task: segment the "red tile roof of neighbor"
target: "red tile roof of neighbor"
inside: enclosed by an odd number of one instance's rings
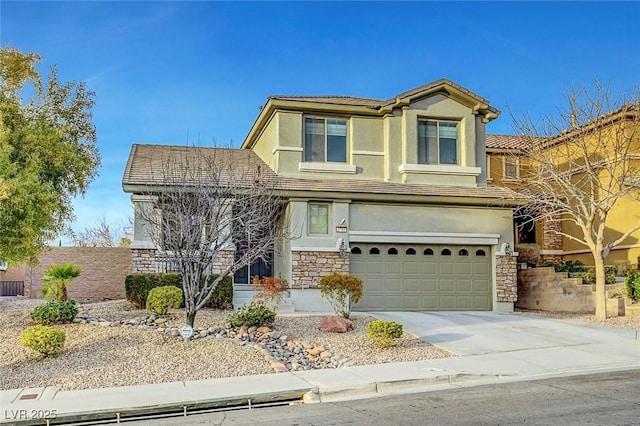
[[[512,135],[486,134],[486,147],[489,149],[518,149],[522,147],[525,142],[524,138],[522,136]]]

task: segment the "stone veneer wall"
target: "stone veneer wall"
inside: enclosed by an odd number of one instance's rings
[[[320,278],[335,272],[344,273],[349,273],[349,254],[342,258],[338,252],[314,251],[292,251],[292,264],[291,287],[295,289],[306,288],[318,288]]]
[[[226,269],[229,265],[233,263],[235,259],[235,250],[222,250],[218,252],[218,257],[214,261],[212,267],[212,273],[220,273],[224,269]]]
[[[518,298],[517,273],[516,257],[512,256],[498,255],[496,257],[496,284],[497,302],[516,302]]]
[[[132,253],[132,273],[152,273],[161,272],[160,268],[156,261],[156,256],[163,257],[157,251],[156,249],[131,249]],[[219,273],[234,261],[235,251],[231,250],[220,250],[217,257],[213,262],[212,267],[212,273]]]
[[[562,235],[558,234],[561,230],[561,222],[558,220],[552,220],[546,219],[543,224],[543,250],[563,250],[562,239]]]
[[[132,264],[131,273],[153,273],[157,272],[157,268],[155,260],[156,250],[154,249],[137,249],[133,248],[135,249],[131,249],[132,260]]]
[[[80,302],[95,302],[107,300],[125,299],[125,277],[130,273],[132,265],[132,255],[129,248],[62,247],[52,247],[40,257],[38,266],[26,269],[25,296],[32,298],[41,298],[43,283],[42,278],[51,263],[75,263],[82,269],[81,275],[73,280],[68,289],[68,297]]]

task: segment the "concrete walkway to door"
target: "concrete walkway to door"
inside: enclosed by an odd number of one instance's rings
[[[608,345],[613,346],[630,342],[637,348],[640,343],[638,333],[633,330],[569,322],[539,317],[491,312],[432,312],[370,312],[377,318],[399,322],[408,331],[424,340],[462,356],[551,348],[579,347],[583,345]]]

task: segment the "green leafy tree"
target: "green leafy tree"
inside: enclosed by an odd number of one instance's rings
[[[67,288],[71,283],[72,280],[81,274],[81,270],[77,265],[70,263],[56,264],[52,263],[46,271],[43,280],[46,284],[43,290],[45,297],[55,299],[58,301],[63,301],[67,300]]]
[[[56,68],[52,67],[47,77],[43,78],[36,68],[41,58],[35,53],[23,53],[10,47],[0,48],[0,258],[14,264],[26,261],[33,263],[49,241],[63,231],[67,222],[73,219],[72,198],[77,195],[83,195],[96,174],[100,159],[96,144],[96,132],[91,112],[94,102],[94,93],[87,90],[84,84],[75,82],[59,83]]]

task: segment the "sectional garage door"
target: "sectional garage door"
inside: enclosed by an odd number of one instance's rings
[[[362,299],[353,309],[376,311],[405,310],[409,311],[424,310],[492,310],[490,247],[483,246],[384,244],[355,244],[351,245],[350,266],[350,273],[364,279],[364,291]]]

